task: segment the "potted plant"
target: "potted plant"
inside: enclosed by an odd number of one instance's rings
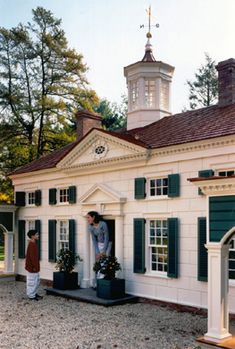
[[[93,269],[97,274],[102,274],[104,278],[97,278],[97,297],[101,298],[110,299],[114,299],[121,298],[125,296],[125,280],[123,279],[116,278],[116,272],[122,269],[116,257],[103,255],[95,262]]]
[[[68,249],[60,249],[57,254],[56,257],[56,263],[55,268],[60,271],[53,273],[53,288],[64,290],[67,289],[74,289],[78,288],[78,272],[73,271],[77,260],[81,260],[80,256],[75,254],[74,252]]]

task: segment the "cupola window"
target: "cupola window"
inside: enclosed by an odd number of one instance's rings
[[[155,80],[145,80],[145,106],[148,108],[153,108],[155,107],[156,85]]]
[[[136,109],[138,106],[138,95],[139,97],[138,85],[137,81],[133,81],[131,85],[131,100],[132,110]]]

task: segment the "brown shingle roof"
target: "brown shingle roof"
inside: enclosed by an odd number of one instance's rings
[[[218,137],[235,134],[235,104],[233,104],[225,107],[213,106],[186,112],[166,117],[147,126],[119,133],[105,131],[100,129],[100,132],[108,133],[114,136],[137,145],[148,148],[159,148],[168,146],[203,140]],[[65,157],[79,142],[77,141],[71,143],[59,150],[55,151],[49,155],[45,156],[15,170],[12,175],[47,169],[55,167],[57,163]]]
[[[69,144],[62,148],[42,157],[31,162],[17,169],[10,174],[12,175],[24,173],[42,170],[55,167],[57,163],[61,160],[75,147],[78,142],[76,141]]]
[[[144,127],[130,130],[125,132],[136,137],[151,148],[156,148],[202,140],[234,134],[235,134],[235,104],[233,104],[225,107],[213,106],[191,111],[186,112],[166,117],[158,121]]]

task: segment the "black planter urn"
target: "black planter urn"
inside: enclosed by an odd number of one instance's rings
[[[115,278],[110,280],[104,279],[97,279],[97,286],[96,293],[97,297],[105,299],[116,299],[125,297],[125,280],[123,279],[119,279]]]
[[[78,287],[78,273],[76,272],[69,273],[63,272],[53,272],[53,288],[61,290],[77,289]]]

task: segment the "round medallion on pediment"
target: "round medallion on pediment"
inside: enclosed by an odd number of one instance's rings
[[[94,159],[99,159],[105,157],[108,151],[108,146],[106,142],[102,140],[99,140],[95,142],[92,147],[92,152]]]

